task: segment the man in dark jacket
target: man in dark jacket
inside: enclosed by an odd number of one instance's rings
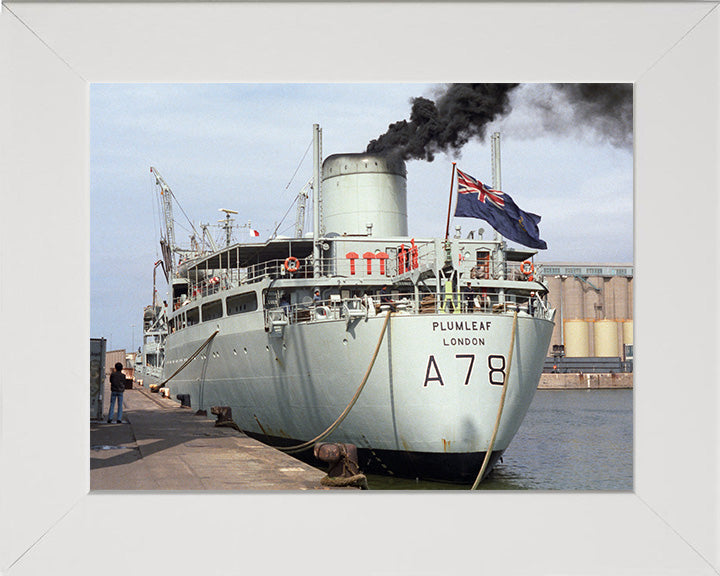
[[[126,378],[122,372],[123,366],[120,362],[115,364],[115,371],[110,375],[111,393],[110,405],[108,414],[107,423],[111,423],[115,402],[117,401],[118,406],[116,423],[122,423],[123,395],[125,390]]]

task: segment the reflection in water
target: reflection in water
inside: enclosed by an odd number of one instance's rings
[[[629,491],[633,490],[633,404],[632,390],[539,390],[536,394],[523,424],[504,455],[503,462],[497,464],[490,477],[479,486],[482,490],[584,490]],[[449,484],[369,475],[370,490],[467,490],[471,486]]]

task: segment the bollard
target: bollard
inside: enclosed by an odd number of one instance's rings
[[[238,425],[233,421],[232,416],[232,409],[228,406],[212,406],[211,409],[211,413],[217,417],[215,424],[216,427],[229,427],[234,429],[238,431],[241,431]]]
[[[322,479],[321,484],[329,486],[354,486],[363,489],[367,489],[367,478],[361,473],[358,463],[357,448],[354,444],[334,443],[316,443],[314,449],[314,454],[316,458],[329,464],[328,472],[326,477]]]
[[[181,408],[190,408],[191,406],[191,398],[189,394],[177,394],[177,398],[181,403]]]

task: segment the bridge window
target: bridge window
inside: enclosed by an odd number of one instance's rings
[[[255,292],[246,293],[230,296],[226,299],[227,313],[229,315],[256,311],[258,307],[257,296]]]
[[[186,311],[186,315],[187,319],[187,326],[191,326],[199,323],[200,319],[199,308],[195,307]]]
[[[202,306],[202,318],[203,322],[212,320],[223,317],[222,300],[217,300],[212,302],[207,303]]]

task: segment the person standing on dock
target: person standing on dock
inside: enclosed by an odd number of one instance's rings
[[[111,396],[107,422],[111,424],[115,401],[117,401],[118,406],[117,411],[117,418],[116,423],[122,423],[123,397],[126,385],[126,378],[122,371],[123,367],[122,363],[118,362],[114,365],[115,371],[110,376],[111,392]]]

